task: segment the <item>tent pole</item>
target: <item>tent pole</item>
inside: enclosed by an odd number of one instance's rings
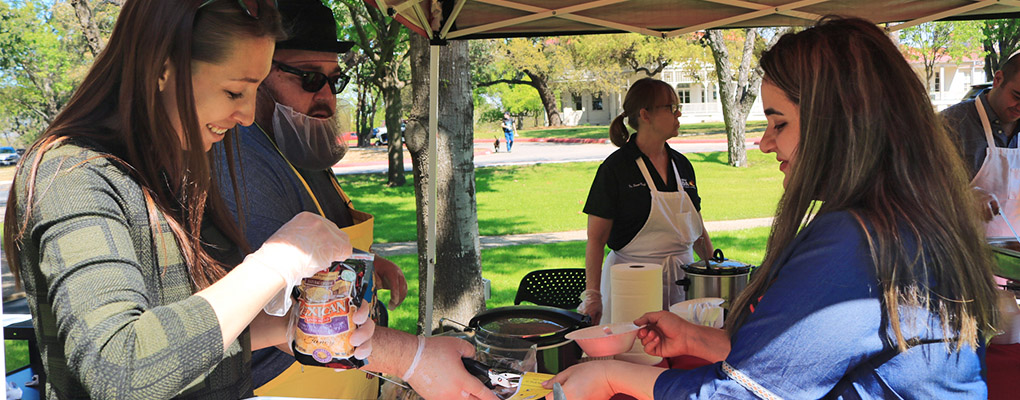
[[[427,237],[427,262],[426,281],[424,334],[429,337],[433,329],[432,323],[433,319],[434,299],[435,266],[437,254],[437,233],[438,227],[437,222],[438,180],[438,100],[439,64],[440,45],[430,45],[429,92],[429,122],[428,161],[429,165],[428,188],[429,199],[427,205],[428,214]]]

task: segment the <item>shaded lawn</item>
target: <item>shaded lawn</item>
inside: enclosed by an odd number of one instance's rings
[[[539,269],[560,268],[584,268],[584,258],[585,242],[577,241],[547,244],[511,246],[482,250],[482,277],[491,280],[491,297],[487,303],[487,308],[492,308],[512,305],[520,280],[530,271]],[[713,244],[724,251],[727,258],[758,265],[764,257],[764,250],[769,228],[762,227],[749,229],[714,233]],[[418,304],[418,285],[417,254],[388,257],[403,269],[409,285],[408,297],[396,310],[390,311],[390,327],[404,331],[414,333],[416,328]],[[384,302],[389,300],[388,292],[381,292],[380,297]],[[469,321],[457,321],[465,324]]]
[[[483,236],[582,230],[586,227],[587,215],[582,212],[592,180],[600,162],[582,162],[479,168],[475,170],[476,193],[479,234]],[[708,221],[765,217],[773,215],[782,189],[782,175],[773,157],[751,149],[748,154],[749,168],[733,168],[726,165],[727,153],[687,153],[695,169],[702,202],[703,218]],[[408,185],[394,188],[385,187],[385,174],[338,175],[341,184],[353,200],[357,208],[375,215],[375,236],[378,243],[415,241],[417,234],[412,174],[407,175]]]

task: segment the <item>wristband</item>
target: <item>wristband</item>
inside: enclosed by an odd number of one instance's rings
[[[412,362],[404,374],[401,379],[406,382],[410,379],[417,365],[421,358],[425,345],[425,338],[422,336],[418,336],[418,347],[416,353]]]

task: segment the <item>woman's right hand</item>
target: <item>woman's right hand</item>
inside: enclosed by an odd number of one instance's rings
[[[348,236],[332,222],[316,214],[303,212],[294,217],[269,237],[259,249],[245,258],[245,263],[255,263],[275,272],[283,278],[288,288],[297,284],[300,280],[328,267],[335,261],[341,261],[350,257],[352,249]]]
[[[686,338],[695,331],[695,325],[668,311],[648,312],[633,322],[637,326],[645,326],[638,331],[638,336],[642,343],[647,354],[663,357],[670,357],[691,354]]]

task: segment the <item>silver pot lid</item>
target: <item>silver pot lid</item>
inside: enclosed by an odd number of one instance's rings
[[[733,275],[740,275],[749,273],[755,266],[750,264],[726,259],[723,254],[722,250],[717,248],[714,252],[712,258],[699,261],[683,266],[684,271],[688,273],[702,275],[720,275],[724,276]]]

